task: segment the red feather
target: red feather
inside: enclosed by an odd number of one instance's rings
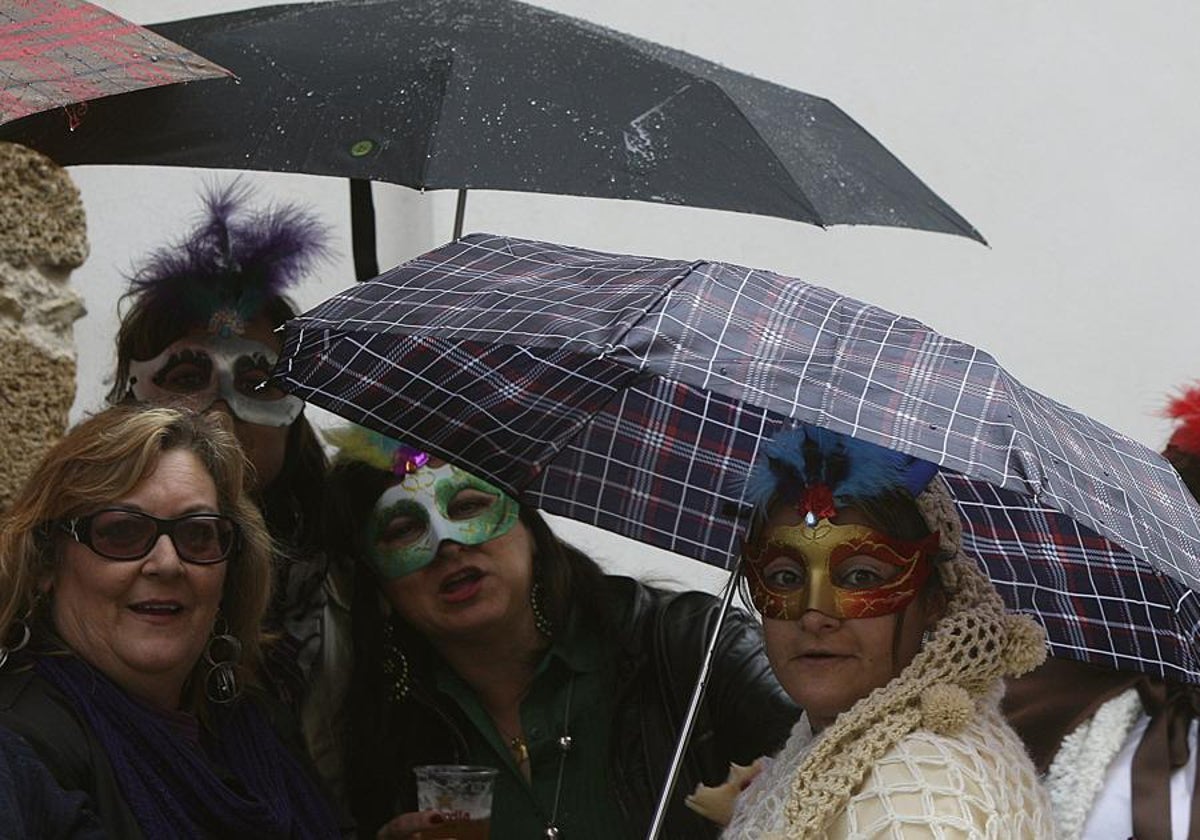
[[[1197,384],[1169,402],[1166,411],[1166,415],[1178,421],[1178,426],[1172,435],[1168,445],[1200,458],[1200,383]]]

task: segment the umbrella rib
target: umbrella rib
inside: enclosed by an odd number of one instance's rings
[[[667,298],[694,272],[699,271],[706,262],[696,261],[684,265],[673,278],[656,289],[657,295],[641,308],[641,314],[635,319],[597,355],[601,358],[608,358],[614,348],[625,346],[625,340],[630,333],[639,326],[648,325],[653,313],[655,322],[661,323],[666,307],[660,305]],[[646,357],[638,358],[638,371],[643,370],[647,363]],[[656,337],[662,331],[656,326],[652,331]]]
[[[449,88],[450,78],[458,67],[455,52],[452,48],[448,50],[450,70],[444,76],[442,95],[438,98],[436,115],[432,118],[428,141],[426,145],[424,158],[421,163],[418,187],[423,190],[427,187],[429,168],[433,159],[433,151],[438,139],[443,120],[443,115],[447,99],[446,92]],[[464,184],[459,188],[463,190],[470,188],[469,184]]]

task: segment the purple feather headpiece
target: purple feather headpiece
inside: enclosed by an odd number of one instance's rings
[[[254,211],[245,206],[253,195],[253,188],[237,180],[224,187],[209,187],[204,196],[205,218],[188,236],[173,245],[153,251],[131,279],[131,291],[149,311],[159,310],[192,323],[207,321],[211,332],[226,335],[239,332],[271,299],[280,297],[328,252],[329,229],[310,211],[295,205],[281,205]]]

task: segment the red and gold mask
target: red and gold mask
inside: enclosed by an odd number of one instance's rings
[[[827,518],[804,523],[773,527],[743,550],[751,599],[764,618],[796,621],[811,608],[838,619],[877,617],[901,611],[915,598],[932,570],[932,558],[940,543],[937,532],[917,541],[898,540],[867,526],[855,524],[835,525]]]

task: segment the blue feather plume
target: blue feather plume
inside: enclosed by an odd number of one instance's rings
[[[798,498],[808,486],[820,484],[829,487],[836,503],[843,504],[850,499],[875,497],[887,492],[906,487],[915,497],[937,470],[933,465],[899,452],[819,427],[803,425],[781,432],[763,446],[758,460],[746,479],[745,498],[761,515],[772,501],[779,498]]]

